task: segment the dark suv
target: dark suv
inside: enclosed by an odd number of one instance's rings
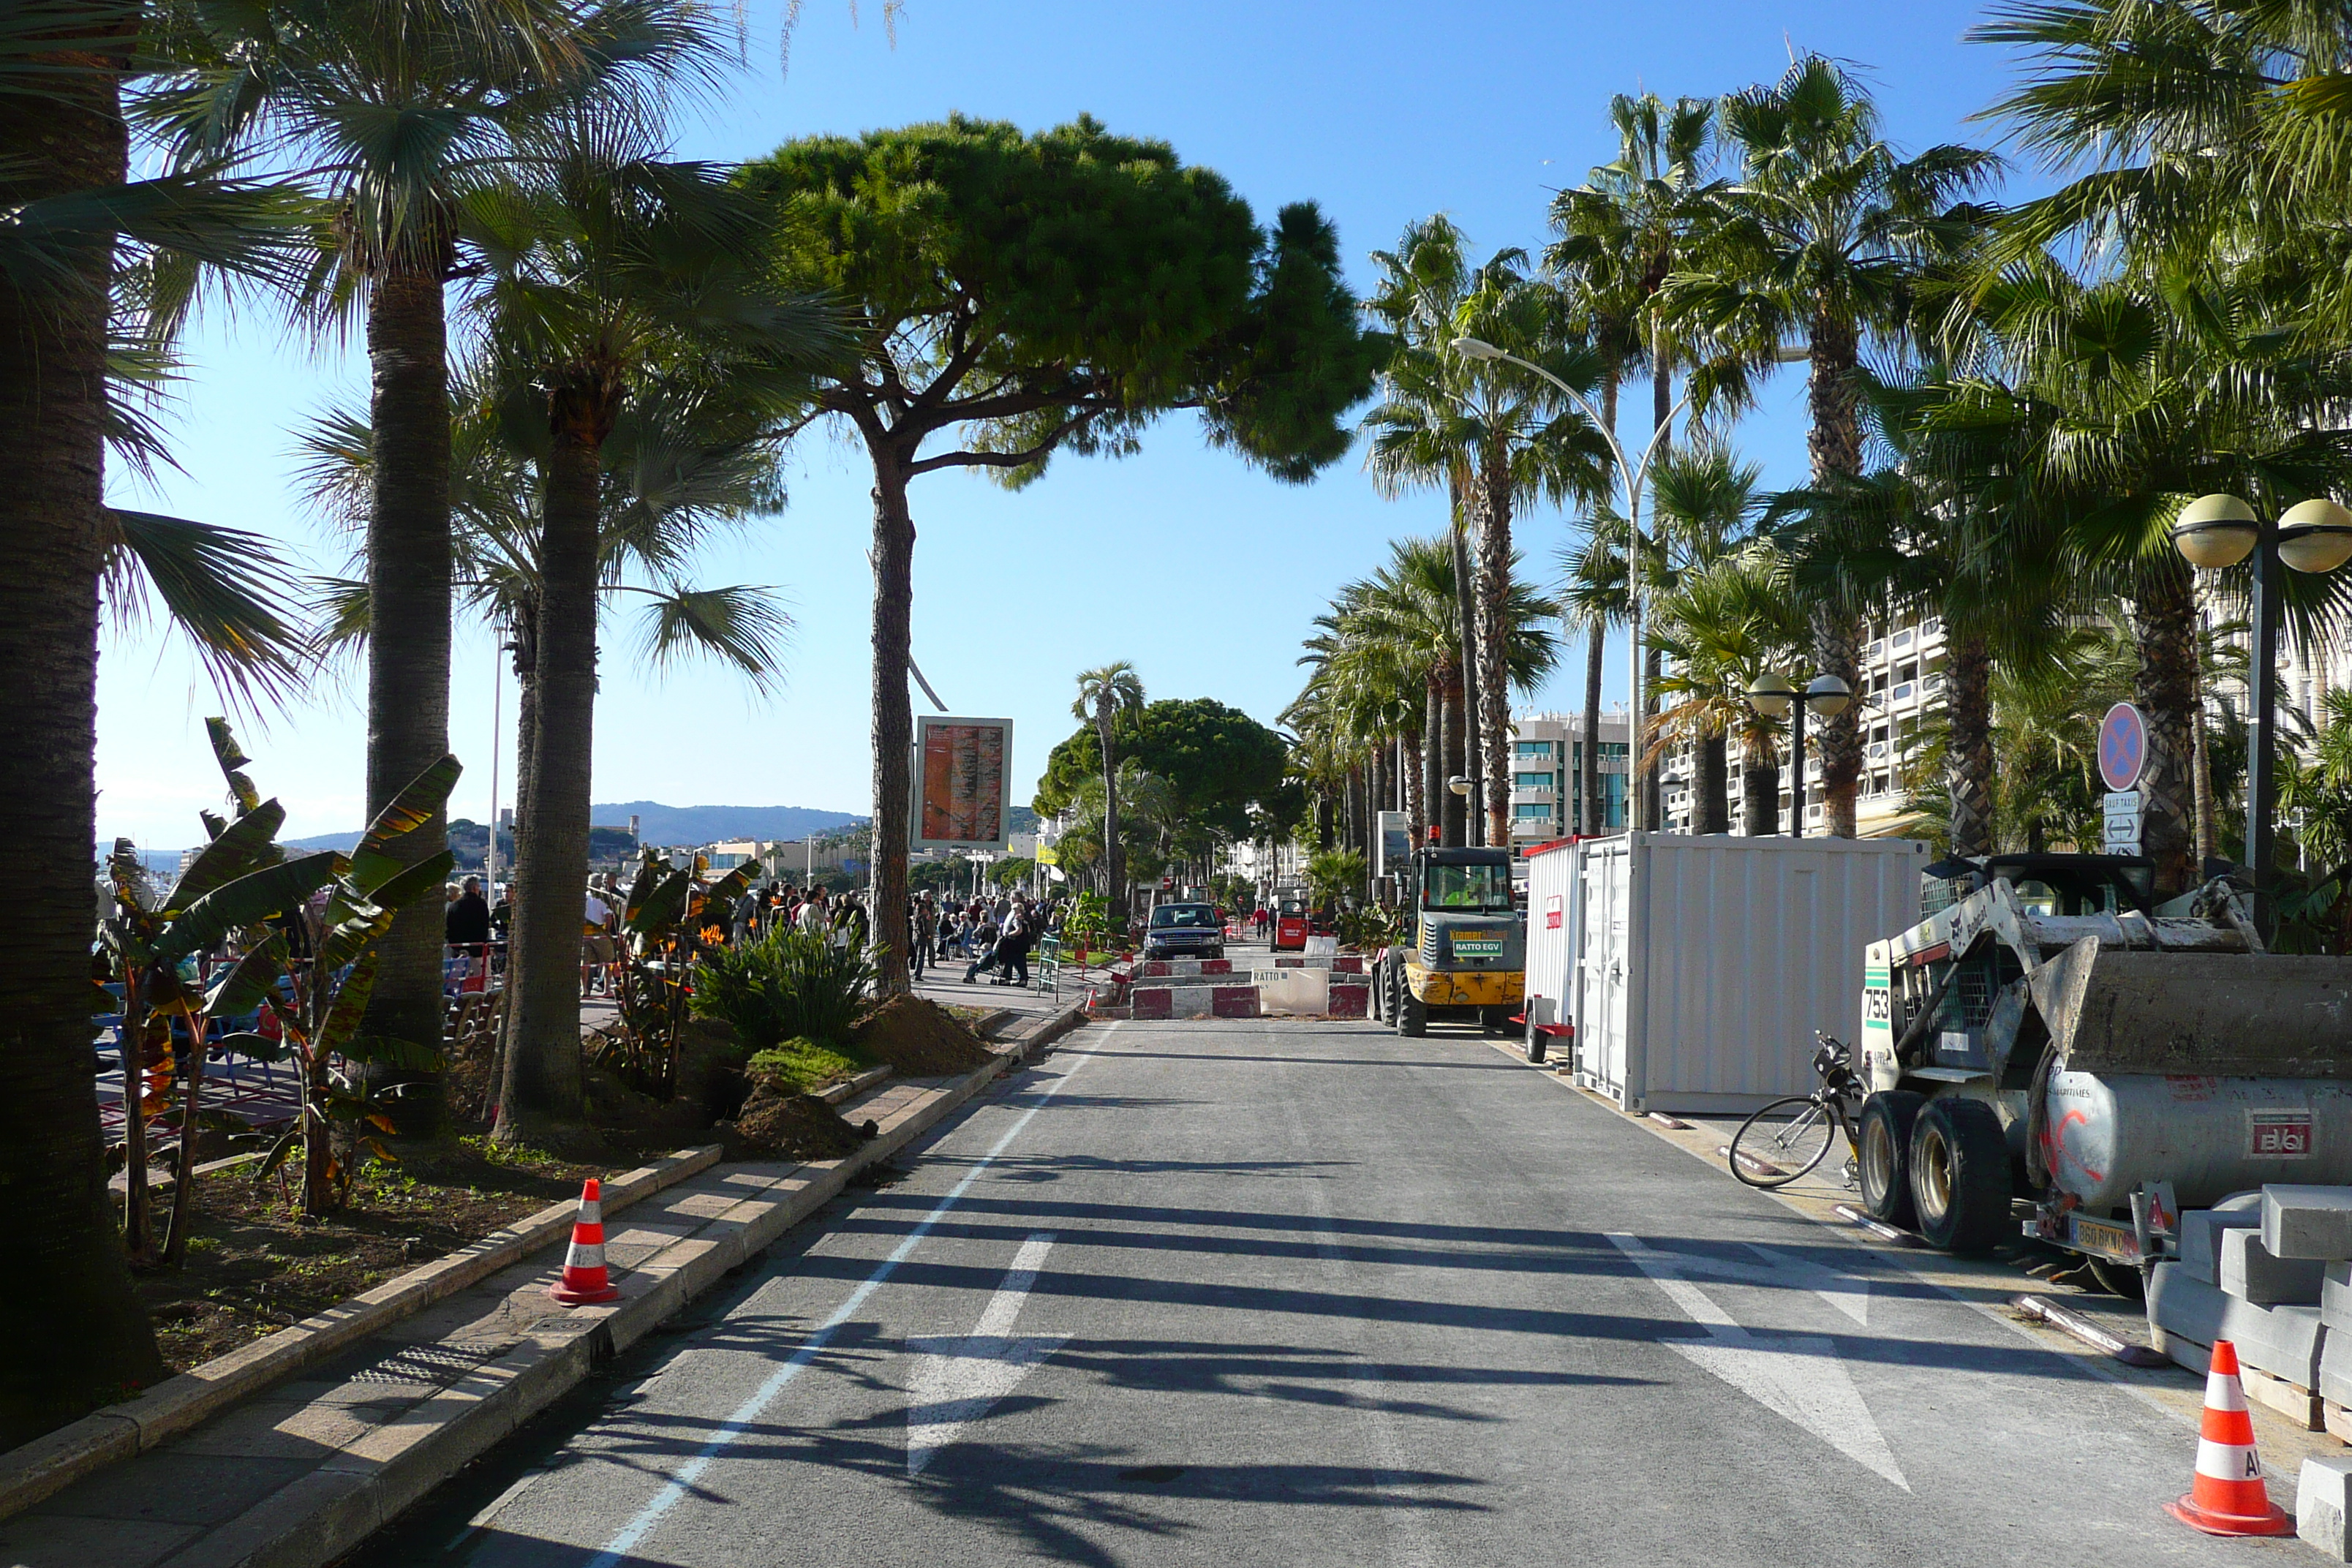
[[[1223,958],[1223,926],[1215,906],[1206,903],[1164,903],[1151,910],[1144,941],[1145,958]]]

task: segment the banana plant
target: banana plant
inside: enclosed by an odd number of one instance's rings
[[[371,1062],[421,1071],[439,1067],[439,1045],[362,1033],[361,1025],[378,974],[378,945],[398,910],[441,889],[456,863],[447,848],[410,865],[394,852],[400,840],[430,826],[463,770],[455,756],[445,755],[418,774],[378,814],[349,857],[329,852],[323,874],[278,911],[278,931],[247,951],[215,990],[210,1007],[217,1016],[263,1009],[295,1062],[302,1089],[300,1115],[266,1156],[256,1179],[266,1179],[300,1149],[302,1212],[314,1216],[339,1207],[347,1196],[360,1147],[389,1163],[396,1159],[375,1134],[394,1130],[381,1096],[369,1092],[362,1069]],[[337,1129],[349,1131],[349,1150],[336,1149]]]
[[[599,1051],[599,1059],[642,1092],[667,1100],[676,1093],[683,1029],[691,990],[689,968],[699,952],[722,942],[732,907],[749,887],[757,861],[738,867],[707,887],[700,880],[709,860],[698,853],[686,867],[674,868],[648,848],[625,895],[620,924],[628,941],[616,1000],[622,1029]]]
[[[306,898],[331,872],[331,854],[288,858],[276,838],[286,814],[276,801],[262,802],[241,768],[247,763],[223,719],[207,721],[209,738],[238,814],[233,824],[209,812],[203,814],[210,842],[167,895],[152,895],[131,843],[119,840],[107,865],[114,908],[101,923],[98,978],[121,984],[127,1197],[124,1243],[135,1268],[177,1263],[184,1252],[194,1180],[207,1025],[223,1009],[194,975],[183,969],[187,961],[238,935],[257,942],[268,916]],[[176,1098],[180,1112],[176,1180],[169,1219],[159,1243],[153,1228],[147,1168],[148,1123]],[[175,1050],[174,1024],[189,1045],[184,1057]]]

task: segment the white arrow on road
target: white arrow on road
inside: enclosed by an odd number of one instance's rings
[[[1709,1335],[1703,1341],[1669,1340],[1661,1342],[1704,1370],[1813,1435],[1907,1492],[1909,1484],[1827,1336],[1753,1334],[1682,1275],[1690,1271],[1738,1279],[1764,1271],[1692,1254],[1655,1250],[1631,1234],[1608,1233],[1610,1240]],[[1853,1317],[1861,1318],[1860,1308],[1822,1289],[1820,1292]],[[1790,1283],[1784,1272],[1758,1282]],[[1772,1253],[1758,1248],[1769,1261],[1781,1262]]]
[[[1013,1336],[1010,1331],[1055,1238],[1051,1232],[1028,1236],[970,1336],[920,1336],[906,1341],[907,1350],[916,1357],[908,1380],[907,1470],[910,1476],[922,1472],[940,1450],[956,1441],[964,1426],[982,1416],[1065,1342],[1066,1336]]]

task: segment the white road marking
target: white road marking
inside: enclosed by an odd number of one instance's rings
[[[1064,1335],[1013,1337],[1010,1331],[1055,1238],[1049,1232],[1028,1237],[971,1335],[909,1337],[905,1347],[916,1358],[909,1373],[906,1471],[911,1476],[923,1471],[940,1450],[955,1442],[965,1426],[983,1415],[1066,1341]]]
[[[1837,1354],[1834,1342],[1823,1336],[1752,1334],[1677,1270],[1706,1271],[1717,1261],[1683,1253],[1655,1250],[1631,1234],[1607,1233],[1610,1240],[1693,1320],[1708,1331],[1705,1341],[1665,1340],[1660,1342],[1907,1492],[1908,1482]]]
[[[1069,1071],[1054,1080],[973,1167],[801,1346],[727,1421],[603,1549],[588,1562],[587,1568],[617,1568],[659,1520],[694,1488],[714,1459],[740,1438],[799,1371],[823,1352],[834,1337],[1026,1127],[1029,1122],[1091,1057],[1082,1054],[1073,1058]],[[1113,1021],[1105,1033],[1117,1033],[1121,1021]]]
[[[1349,1400],[1359,1417],[1368,1454],[1385,1488],[1398,1492],[1413,1485],[1395,1419],[1385,1407],[1391,1399],[1391,1387],[1380,1364],[1367,1355]],[[1389,1529],[1390,1557],[1401,1568],[1439,1568],[1444,1562],[1421,1510],[1410,1504],[1383,1510],[1381,1517]],[[1315,1223],[1314,1243],[1325,1274],[1345,1287],[1360,1289],[1345,1256],[1321,1182],[1303,1182],[1300,1195]],[[1319,1142],[1307,1132],[1295,1096],[1283,1100],[1294,1144],[1312,1152]],[[1362,1318],[1345,1317],[1335,1320],[1349,1339],[1361,1348],[1370,1336]]]
[[[1868,1326],[1869,1281],[1864,1278],[1844,1274],[1797,1255],[1751,1242],[1748,1247],[1761,1257],[1769,1267],[1759,1267],[1712,1256],[1680,1252],[1658,1255],[1671,1257],[1676,1273],[1770,1287],[1808,1289],[1858,1324]]]

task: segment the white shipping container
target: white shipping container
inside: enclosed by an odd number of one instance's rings
[[[1525,993],[1529,1021],[1554,1024],[1573,1022],[1572,967],[1581,925],[1578,841],[1564,840],[1537,847],[1523,858],[1528,879]],[[1553,1041],[1564,1061],[1570,1048],[1565,1041]]]
[[[1815,1030],[1826,1030],[1850,1045],[1867,943],[1916,923],[1928,844],[1915,840],[1755,837],[1641,833],[1577,846],[1580,940],[1568,964],[1574,979],[1580,1082],[1633,1111],[1746,1112],[1778,1096],[1811,1092]]]

